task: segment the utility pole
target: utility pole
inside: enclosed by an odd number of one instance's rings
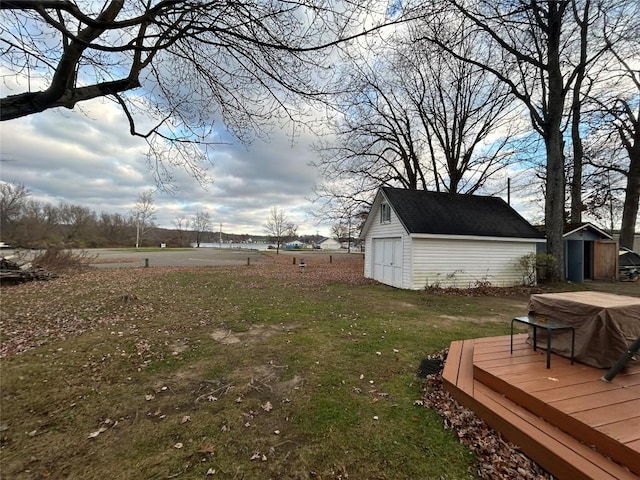
[[[139,247],[140,228],[139,212],[136,216],[136,249],[140,248]]]
[[[222,223],[220,223],[219,226],[219,238],[220,248],[222,248]]]

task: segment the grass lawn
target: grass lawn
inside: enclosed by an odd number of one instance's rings
[[[528,293],[508,297],[435,295],[422,291],[401,291],[362,279],[362,258],[358,255],[311,256],[303,273],[284,254],[257,265],[232,267],[91,269],[55,280],[2,288],[1,328],[0,471],[3,479],[63,478],[162,479],[170,478],[279,479],[475,479],[475,458],[443,425],[436,413],[413,402],[422,398],[422,381],[415,375],[421,359],[446,347],[455,339],[508,334],[510,317],[525,311]]]

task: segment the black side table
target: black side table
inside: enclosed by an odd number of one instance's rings
[[[545,329],[547,332],[546,367],[549,370],[550,366],[551,340],[552,332],[556,330],[565,330],[570,329],[572,334],[571,353],[571,365],[574,361],[575,330],[573,326],[559,322],[546,320],[543,317],[529,316],[514,317],[511,322],[510,352],[513,353],[513,326],[514,322],[522,323],[531,326],[533,329],[533,350],[537,351],[537,329],[540,328]]]

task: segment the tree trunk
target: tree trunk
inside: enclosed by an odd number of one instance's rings
[[[547,239],[547,250],[556,260],[550,276],[551,281],[565,281],[563,234],[564,224],[564,188],[565,184],[564,169],[563,142],[559,127],[556,131],[550,131],[546,140],[547,152],[546,187],[545,210],[545,227]]]
[[[562,19],[562,13],[558,11],[558,7],[549,1],[548,38],[548,96],[547,109],[544,130],[547,153],[546,184],[545,213],[545,220],[547,240],[547,250],[556,260],[549,280],[556,281],[565,281],[563,234],[564,223],[565,187],[564,162],[563,148],[564,144],[561,129],[565,96],[563,79],[560,61],[560,43]]]
[[[573,174],[571,184],[571,201],[570,222],[579,224],[582,220],[582,212],[583,208],[582,199],[582,184],[584,151],[580,132],[581,112],[581,92],[582,86],[585,76],[587,57],[587,38],[589,22],[589,15],[590,1],[586,1],[584,8],[583,18],[579,20],[580,28],[580,59],[577,68],[577,75],[573,89],[572,110],[572,130],[571,130],[573,150]]]
[[[573,158],[573,174],[571,182],[571,204],[570,221],[573,223],[581,223],[583,206],[582,201],[582,193],[583,159],[584,158],[582,141],[579,132],[579,124],[574,124],[572,128]],[[576,115],[574,113],[574,123],[575,119]]]
[[[620,246],[633,249],[636,223],[638,218],[639,205],[640,201],[640,143],[636,142],[633,147],[628,149],[630,163],[624,202],[622,223],[620,235]]]

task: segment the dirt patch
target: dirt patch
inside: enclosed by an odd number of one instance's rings
[[[235,335],[229,330],[224,329],[224,330],[220,329],[213,332],[210,335],[212,339],[220,343],[227,345],[240,343],[241,341],[239,337]]]
[[[244,397],[256,396],[260,398],[271,398],[281,399],[302,386],[304,382],[302,377],[295,375],[291,378],[285,380],[288,365],[280,365],[269,361],[268,363],[250,366],[246,368],[239,368],[229,375],[230,382],[234,384],[236,393]],[[219,329],[214,331],[209,335],[212,339],[224,345],[245,344],[255,344],[273,335],[292,332],[292,325],[279,324],[281,325],[262,325],[252,326],[249,330],[242,332],[234,332],[228,329]]]
[[[291,392],[300,388],[304,382],[303,378],[299,375],[295,375],[291,378],[286,380],[282,379],[288,369],[288,365],[278,365],[273,362],[253,367],[249,380],[245,385],[243,394],[248,397],[256,395],[260,398],[269,398],[280,401],[287,397]]]
[[[303,385],[304,381],[302,377],[296,375],[289,380],[284,380],[276,382],[272,384],[272,388],[275,395],[282,397],[290,392],[299,388]]]
[[[179,355],[179,354],[189,350],[190,348],[188,342],[181,340],[175,340],[168,346],[171,350],[172,355]]]
[[[193,366],[180,370],[170,377],[154,384],[150,392],[154,397],[156,401],[162,401],[162,397],[169,397],[173,395],[186,395],[190,399],[183,401],[185,405],[195,401],[196,404],[216,402],[229,394],[244,401],[254,398],[264,401],[268,399],[272,401],[286,401],[293,392],[303,386],[304,378],[296,374],[291,378],[283,379],[287,374],[288,366],[269,362],[265,364],[257,365],[246,368],[238,368],[228,373],[225,378],[215,379],[200,378],[202,366]],[[168,398],[163,405],[165,407],[171,403]]]
[[[282,325],[257,325],[244,332],[233,332],[228,329],[219,329],[212,332],[210,336],[213,340],[226,345],[237,344],[242,342],[247,343],[254,343],[278,333],[285,333],[290,332],[292,328],[290,326]]]
[[[479,316],[460,316],[440,315],[439,318],[451,321],[461,321],[473,323],[478,324],[495,323],[503,322],[511,318],[507,316],[502,314],[493,314],[493,315],[477,317]]]
[[[416,308],[416,304],[415,304],[408,302],[402,301],[400,302],[396,302],[397,306],[400,308],[404,308],[409,309]]]

